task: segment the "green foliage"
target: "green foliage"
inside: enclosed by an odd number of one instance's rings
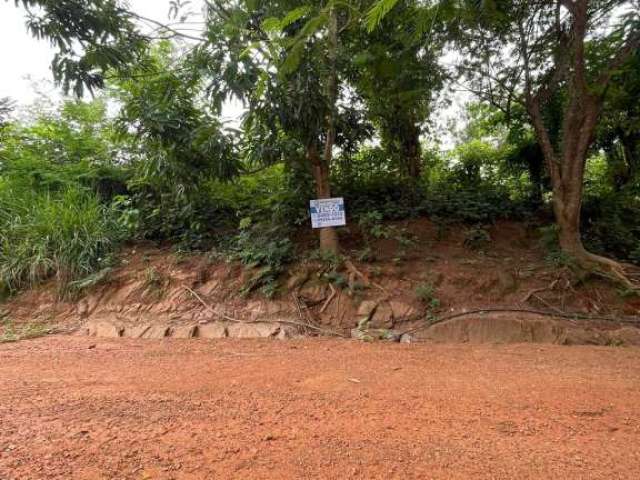
[[[71,297],[79,297],[83,292],[87,291],[96,286],[105,283],[108,279],[113,270],[113,267],[109,266],[90,274],[82,279],[69,282],[67,289]]]
[[[58,50],[51,64],[55,81],[62,85],[65,92],[72,90],[79,98],[83,95],[85,87],[91,93],[104,86],[104,74],[109,71],[125,72],[128,66],[137,61],[140,53],[146,46],[146,40],[136,29],[133,14],[122,7],[121,2],[114,0],[14,0],[15,5],[22,5],[27,11],[27,29],[35,38],[48,40]]]
[[[45,325],[37,323],[30,323],[17,325],[7,320],[0,319],[0,344],[5,343],[11,343],[36,338],[44,336],[50,333],[51,329]]]
[[[230,258],[241,262],[251,274],[240,293],[245,295],[259,289],[265,296],[272,297],[277,293],[279,276],[285,271],[286,267],[294,258],[294,248],[290,239],[284,235],[287,229],[269,224],[255,224],[249,219],[242,219],[239,233],[232,238],[229,246]]]
[[[159,271],[155,266],[149,266],[143,271],[142,278],[144,291],[143,295],[156,301],[160,300],[164,292],[166,284],[166,280],[161,271]]]
[[[437,220],[441,219],[448,222],[452,220],[473,224],[487,224],[492,223],[499,219],[520,219],[527,211],[526,206],[520,202],[512,200],[508,190],[490,185],[482,185],[474,189],[452,189],[442,185],[437,185],[429,191],[424,202],[424,211],[428,216]]]
[[[212,180],[204,184],[202,194],[208,197],[213,209],[217,210],[219,217],[235,224],[238,218],[250,218],[277,224],[284,224],[296,227],[306,223],[309,219],[308,205],[305,199],[310,196],[308,183],[297,180],[293,173],[280,164],[263,169],[255,173],[245,174],[230,182],[224,182],[217,180]]]
[[[373,31],[382,21],[395,6],[398,2],[398,0],[378,0],[370,9],[367,15],[367,27],[369,31]]]
[[[435,286],[431,283],[427,282],[423,282],[418,285],[415,290],[415,293],[417,297],[423,304],[429,312],[436,309],[440,307],[440,300],[437,298]]]
[[[368,12],[368,22],[378,22],[377,29],[367,32],[360,29],[348,45],[353,49],[353,66],[350,72],[355,89],[366,105],[366,115],[377,128],[381,142],[381,147],[406,180],[416,180],[422,170],[420,135],[424,132],[426,122],[432,110],[436,92],[442,88],[446,74],[437,60],[445,44],[444,36],[439,34],[437,15],[417,1],[405,1],[398,3],[389,4],[379,3]],[[423,31],[415,20],[419,17],[431,25]],[[405,24],[408,28],[396,28]]]
[[[239,168],[238,158],[234,151],[234,141],[211,109],[198,102],[197,93],[203,84],[199,72],[188,65],[172,65],[174,52],[167,42],[158,45],[149,55],[140,71],[141,77],[118,82],[117,96],[123,104],[119,119],[121,134],[126,135],[131,128],[135,128],[136,154],[132,156],[132,177],[127,184],[136,210],[136,219],[140,237],[157,240],[169,240],[188,248],[207,249],[211,243],[210,228],[221,223],[215,217],[217,208],[212,199],[201,193],[213,179],[228,180],[237,175]],[[153,76],[144,76],[145,71],[150,65],[161,73]]]
[[[640,198],[637,192],[629,189],[618,192],[613,192],[595,197],[587,197],[583,209],[584,236],[586,245],[595,252],[612,255],[619,259],[632,262],[640,265]]]
[[[557,225],[550,225],[539,228],[540,238],[540,243],[544,250],[546,262],[555,268],[560,268],[567,267],[577,272],[575,260],[561,250],[559,242],[559,229]]]
[[[106,201],[127,192],[128,168],[118,163],[127,154],[126,149],[116,141],[115,130],[107,116],[105,100],[98,99],[91,102],[65,101],[57,111],[47,112],[36,110],[34,118],[21,123],[15,122],[8,125],[3,132],[0,147],[0,175],[14,186],[37,191],[59,191],[76,186],[80,186],[90,189]]]
[[[333,174],[333,182],[335,186],[336,195],[343,196],[349,207],[350,215],[360,217],[374,211],[382,215],[382,219],[386,220],[403,219],[419,215],[424,195],[420,182],[410,184],[400,170],[398,165],[381,148],[364,148],[348,158],[339,158]]]
[[[484,248],[489,245],[491,241],[491,237],[489,233],[485,228],[479,226],[474,228],[473,228],[466,231],[464,237],[464,246],[472,250],[479,250]]]
[[[359,227],[365,243],[365,247],[359,256],[361,261],[371,261],[375,260],[372,245],[375,240],[386,239],[391,239],[397,242],[399,248],[396,260],[402,260],[406,254],[406,250],[415,245],[413,239],[407,234],[406,230],[393,225],[388,225],[383,223],[383,215],[379,212],[374,210],[360,215],[358,222]]]
[[[340,269],[343,265],[345,260],[344,256],[337,253],[331,251],[319,250],[313,250],[309,256],[310,261],[317,261],[321,263],[325,271],[330,271],[334,272]]]
[[[370,244],[372,240],[376,239],[389,238],[391,232],[390,232],[389,228],[382,223],[383,215],[379,212],[374,210],[361,215],[358,220],[358,224],[365,240],[366,245]]]
[[[551,187],[542,153],[524,108],[517,104],[526,86],[518,59],[531,58],[531,84],[543,88],[563,55],[559,46],[573,16],[568,9],[557,24],[551,2],[350,1],[207,2],[203,42],[186,50],[166,40],[151,45],[135,31],[135,16],[115,0],[19,0],[15,3],[30,7],[27,26],[33,35],[53,41],[60,52],[53,63],[55,78],[68,90],[103,88],[105,71],[113,78],[104,98],[89,102],[68,101],[55,111],[38,110],[25,120],[12,120],[12,101],[0,98],[0,290],[11,293],[52,277],[59,278],[61,293],[78,293],[108,278],[109,260],[122,240],[143,239],[172,243],[180,252],[217,250],[246,265],[249,276],[242,293],[260,290],[268,296],[277,293],[279,276],[294,257],[294,230],[308,227],[308,201],[319,191],[345,197],[350,218],[356,221],[365,241],[359,260],[375,260],[374,242],[387,239],[398,243],[398,262],[414,243],[406,231],[387,222],[426,215],[443,228],[457,221],[471,225],[464,244],[480,249],[491,240],[483,227],[502,219],[521,219],[550,208]],[[584,238],[591,249],[631,261],[640,261],[638,68],[640,56],[610,72],[612,80],[585,175]],[[446,152],[420,141],[425,133],[435,138],[430,117],[447,76],[438,58],[453,39],[469,54],[462,69],[483,100],[470,105],[457,119],[467,127],[453,130],[458,144]],[[592,18],[588,26],[603,33],[587,38],[588,80],[618,51],[622,41],[636,35],[637,13],[624,11],[614,19],[622,27],[612,33]],[[561,78],[549,91],[540,113],[552,146],[560,153],[567,133],[562,120],[574,82]],[[232,98],[242,100],[247,109],[240,131],[228,127],[221,119],[222,108]],[[341,256],[323,253],[324,279],[340,287],[346,285]],[[423,284],[416,293],[431,308],[438,307],[433,286]],[[520,26],[536,41],[526,56],[512,54],[522,47]],[[148,289],[159,291],[163,280],[151,269],[146,279]],[[591,16],[625,2],[593,2]],[[548,248],[558,263],[566,263],[556,243]],[[108,105],[119,108],[116,122],[110,117]],[[187,2],[172,2],[174,16]]]
[[[10,293],[34,285],[53,276],[58,280],[61,294],[65,294],[70,282],[87,276],[105,265],[124,236],[124,230],[118,221],[118,212],[109,206],[101,204],[95,195],[73,187],[57,194],[15,190],[9,185],[0,183],[0,281]]]
[[[10,123],[3,133],[3,143],[0,149],[0,288],[11,293],[53,277],[57,277],[60,294],[69,294],[83,289],[83,280],[89,281],[94,272],[105,268],[119,244],[130,234],[126,224],[121,221],[126,210],[112,200],[126,191],[128,169],[115,163],[119,150],[103,101],[96,100],[88,103],[67,100],[58,111],[44,113],[37,111],[32,122]]]

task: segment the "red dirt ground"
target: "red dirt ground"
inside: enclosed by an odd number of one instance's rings
[[[0,479],[299,479],[303,478],[412,479],[638,478],[640,467],[640,349],[522,345],[501,346],[368,344],[333,340],[267,341],[113,341],[71,337],[53,337],[0,346]]]

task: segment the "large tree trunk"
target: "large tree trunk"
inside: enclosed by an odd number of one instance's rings
[[[559,243],[561,250],[570,257],[576,266],[586,271],[594,272],[615,281],[620,282],[631,288],[635,287],[625,273],[623,265],[613,260],[588,252],[581,239],[581,216],[584,174],[588,153],[592,142],[601,103],[597,98],[586,93],[571,92],[572,94],[564,114],[560,153],[556,153],[543,122],[539,103],[534,100],[529,104],[530,115],[544,154],[546,164],[549,171],[553,190],[553,209],[558,227]]]
[[[534,94],[532,84],[525,30],[521,25],[521,36],[524,58],[527,109],[543,153],[553,188],[553,207],[559,229],[559,241],[561,250],[571,257],[576,266],[622,283],[629,287],[635,287],[624,272],[624,266],[613,260],[592,254],[585,249],[580,232],[580,222],[585,165],[603,102],[603,94],[598,94],[588,85],[585,55],[585,40],[587,36],[589,0],[577,0],[568,3],[560,0],[558,6],[563,5],[568,9],[572,18],[570,31],[567,35],[558,25],[559,48],[554,59],[555,67],[553,72]],[[542,105],[549,100],[558,86],[560,78],[566,80],[567,103],[564,107],[560,141],[555,145],[549,130],[544,123]],[[616,62],[624,60],[633,50],[631,44],[615,57]],[[610,70],[597,79],[600,86],[605,87],[610,79]]]
[[[558,238],[561,250],[573,258],[581,258],[586,252],[582,242],[580,230],[581,200],[581,186],[576,185],[576,182],[570,182],[572,185],[566,185],[566,181],[554,188],[553,201],[553,208],[558,228]]]
[[[572,161],[564,163],[568,168],[559,169],[563,171],[578,169],[580,173],[570,176],[552,177],[553,189],[553,208],[558,228],[558,238],[561,251],[569,257],[577,268],[600,275],[631,288],[636,288],[635,284],[630,281],[625,271],[625,267],[617,261],[591,253],[584,246],[581,235],[581,217],[584,171],[584,167],[586,160],[586,151],[582,156],[572,157]]]
[[[316,187],[316,191],[318,199],[322,199],[331,198],[330,177],[330,172],[329,165],[324,158],[320,156],[316,145],[313,143],[307,147],[307,155],[312,171]],[[339,251],[339,243],[336,229],[332,227],[328,228],[323,228],[319,229],[320,251],[328,251],[336,253]]]
[[[406,173],[411,181],[417,181],[420,177],[422,173],[422,161],[420,141],[420,130],[413,122],[408,128],[408,129],[403,140],[403,149],[404,159],[406,163]]]

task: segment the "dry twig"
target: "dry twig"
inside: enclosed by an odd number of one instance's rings
[[[326,335],[335,336],[346,338],[344,334],[322,328],[314,325],[301,322],[297,322],[290,320],[279,320],[275,321],[259,320],[254,321],[248,320],[242,320],[231,317],[225,314],[218,313],[209,305],[205,302],[199,294],[192,289],[186,286],[182,287],[189,292],[211,313],[224,320],[235,323],[247,324],[270,323],[275,323],[295,326],[312,329]]]

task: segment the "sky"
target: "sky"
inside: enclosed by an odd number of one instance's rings
[[[52,59],[53,51],[46,42],[39,42],[28,35],[25,28],[24,11],[18,8],[11,2],[0,2],[0,42],[2,53],[3,71],[0,77],[0,97],[9,96],[21,104],[30,103],[35,99],[35,93],[28,77],[36,80],[51,79],[51,73],[48,67]]]
[[[33,83],[38,84],[38,88],[43,89],[48,93],[56,96],[57,92],[52,84],[46,85],[52,81],[52,74],[49,68],[55,52],[47,41],[39,41],[30,36],[25,27],[25,12],[21,7],[17,8],[13,2],[0,1],[0,47],[2,54],[3,71],[0,77],[0,97],[9,96],[21,105],[28,105],[38,98]],[[146,17],[162,22],[166,22],[168,18],[169,6],[169,0],[129,0],[130,7],[135,12]],[[199,11],[203,0],[193,0],[191,8]]]

